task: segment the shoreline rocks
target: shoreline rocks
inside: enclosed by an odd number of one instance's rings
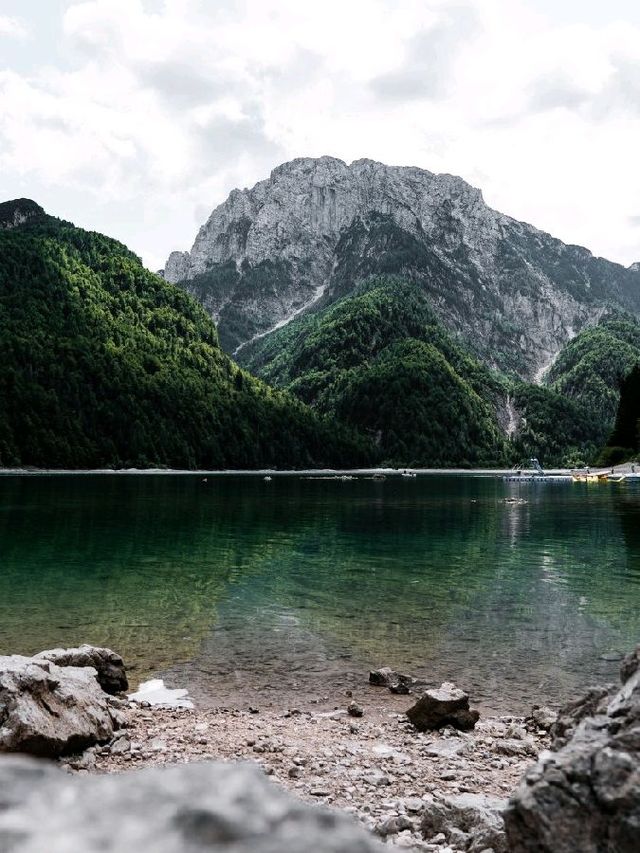
[[[99,682],[99,674],[93,666],[58,665],[47,658],[48,654],[60,660],[95,660],[104,663],[103,674],[107,683],[112,686],[116,677],[108,674],[111,663],[109,650],[95,649],[96,655],[89,654],[90,647],[84,647],[86,651],[70,650],[67,658],[63,649],[31,657],[16,655],[0,657],[0,752],[22,752],[44,757],[55,757],[80,751],[95,744],[108,741],[127,721],[123,711],[124,703],[105,692]]]
[[[442,728],[448,726],[464,731],[470,730],[474,728],[480,716],[479,711],[469,708],[469,695],[451,683],[445,682],[439,688],[426,690],[417,701],[406,713],[409,720],[419,731],[428,731]]]
[[[93,667],[97,672],[96,678],[101,687],[107,694],[114,695],[126,692],[129,686],[124,662],[121,656],[110,649],[83,644],[79,647],[66,649],[58,648],[41,652],[35,655],[35,659],[44,659],[60,667]]]
[[[165,853],[210,849],[232,850],[236,853],[334,853],[376,853],[384,848],[353,821],[341,813],[308,805],[269,781],[258,766],[204,762],[166,768],[151,768],[114,775],[70,777],[55,766],[23,757],[0,758],[0,849],[20,853],[79,851],[83,853],[143,850]]]
[[[560,711],[558,721],[552,730],[554,751],[542,754],[536,764],[528,770],[510,801],[504,817],[510,853],[602,853],[608,851],[619,853],[636,853],[640,845],[640,646],[625,658],[620,669],[622,686],[613,696],[605,689],[591,689],[583,699],[570,704]]]
[[[427,683],[410,675],[399,673],[388,667],[383,667],[369,672],[369,683],[374,686],[387,687],[392,693],[399,694],[410,694],[414,689],[418,688],[427,687]]]

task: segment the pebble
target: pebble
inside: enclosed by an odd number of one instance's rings
[[[385,691],[386,698],[377,703],[367,701],[367,712],[356,723],[347,710],[327,710],[326,700],[319,700],[313,711],[262,708],[259,715],[239,709],[184,710],[156,709],[152,712],[137,707],[129,711],[131,727],[106,748],[98,747],[89,756],[67,759],[67,771],[117,772],[132,763],[136,766],[202,759],[259,761],[265,773],[304,799],[328,803],[355,816],[389,846],[428,853],[458,853],[464,849],[464,832],[447,839],[443,834],[424,840],[419,828],[431,794],[465,792],[508,796],[538,752],[547,747],[549,738],[538,726],[530,727],[522,718],[483,718],[469,735],[450,730],[425,734],[416,733],[398,709],[401,699]]]

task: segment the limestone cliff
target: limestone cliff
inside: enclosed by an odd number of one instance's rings
[[[629,269],[596,257],[582,247],[567,245],[540,230],[495,211],[485,204],[481,192],[460,178],[410,167],[392,167],[366,159],[349,164],[331,157],[297,159],[276,168],[267,179],[246,190],[234,190],[201,227],[191,252],[172,252],[163,274],[169,281],[179,283],[201,300],[218,324],[221,342],[230,352],[287,321],[296,314],[346,295],[362,277],[380,272],[401,274],[425,289],[439,318],[488,364],[530,379],[539,379],[565,343],[586,325],[596,322],[608,305],[640,315],[640,276],[635,265]]]

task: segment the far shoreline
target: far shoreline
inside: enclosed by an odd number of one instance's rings
[[[401,478],[404,471],[420,476],[463,475],[485,477],[509,477],[520,471],[524,474],[529,473],[529,469],[475,468],[417,468],[408,466],[400,468],[366,468],[344,469],[314,468],[306,469],[198,469],[133,468],[121,469],[56,469],[21,467],[11,468],[0,468],[0,476],[66,476],[70,475],[85,476],[199,476],[210,477],[256,476],[284,477],[307,476],[315,477],[344,476],[362,477],[380,475]],[[562,468],[545,468],[545,474],[551,476],[569,476],[572,469]],[[602,469],[593,469],[593,473],[609,471],[609,467]]]

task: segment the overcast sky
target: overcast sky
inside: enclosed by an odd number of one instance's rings
[[[0,0],[0,199],[29,196],[57,215],[124,240],[152,269],[162,267],[170,250],[190,248],[199,225],[232,188],[250,186],[281,162],[297,156],[333,155],[349,161],[363,157],[457,174],[481,188],[489,205],[626,265],[640,259],[640,1],[631,0],[327,0],[315,4],[295,0]]]

